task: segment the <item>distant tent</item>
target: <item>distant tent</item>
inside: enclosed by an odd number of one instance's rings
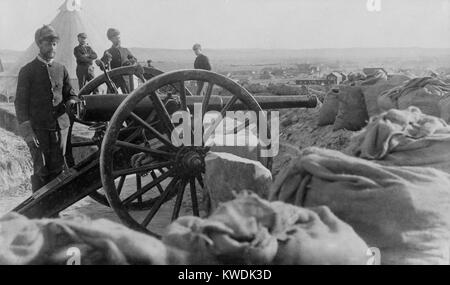
[[[88,41],[90,45],[97,53],[100,57],[108,44],[106,37],[95,31],[93,25],[89,25],[89,21],[82,11],[81,4],[81,0],[65,0],[64,4],[59,7],[59,12],[50,24],[56,30],[60,37],[60,42],[57,51],[55,60],[63,64],[67,69],[74,88],[78,88],[76,73],[76,61],[73,52],[74,47],[78,45],[77,36],[79,33],[84,32],[88,34]],[[34,41],[15,65],[8,71],[7,78],[0,78],[0,89],[4,89],[3,83],[7,82],[8,93],[15,93],[15,87],[16,83],[11,84],[11,75],[17,80],[17,76],[21,68],[36,57],[38,53],[38,48]],[[14,90],[8,89],[14,85]],[[100,73],[97,67],[96,73]],[[42,25],[36,27],[36,29],[40,28]]]

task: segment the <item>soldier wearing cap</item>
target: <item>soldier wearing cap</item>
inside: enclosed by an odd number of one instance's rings
[[[194,44],[193,49],[194,52],[196,56],[196,59],[194,63],[194,68],[197,69],[207,70],[209,71],[212,69],[209,61],[208,57],[203,54],[201,45],[197,43],[198,44]],[[204,82],[202,81],[198,81],[197,84],[197,94],[200,96],[204,86]]]
[[[120,31],[111,27],[107,32],[107,37],[112,43],[112,47],[106,51],[101,59],[107,68],[113,69],[118,68],[124,66],[133,65],[137,63],[137,59],[133,55],[128,49],[121,46]],[[113,77],[112,79],[118,88],[119,86],[123,93],[129,93],[129,89],[123,77],[119,76],[120,77]]]
[[[74,54],[76,58],[77,63],[77,67],[76,72],[78,80],[80,91],[84,86],[84,85],[95,77],[94,70],[93,61],[97,59],[97,55],[93,49],[88,45],[87,40],[87,34],[85,33],[78,34],[78,39],[79,45],[74,48]]]
[[[15,104],[16,113],[19,124],[19,132],[29,147],[33,162],[34,172],[31,178],[33,193],[41,188],[59,175],[66,166],[65,159],[66,142],[70,123],[69,117],[66,112],[66,105],[69,107],[79,100],[71,86],[68,72],[63,65],[54,61],[59,40],[57,33],[51,26],[44,26],[35,32],[35,41],[39,48],[39,53],[35,59],[23,67],[19,72]]]

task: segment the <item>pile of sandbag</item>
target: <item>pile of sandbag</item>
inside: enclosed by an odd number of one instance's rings
[[[425,77],[421,78],[415,78],[396,88],[383,92],[378,99],[378,105],[383,112],[393,108],[398,109],[406,109],[407,107],[414,106],[419,108],[423,113],[434,116],[443,118],[444,120],[449,121],[450,117],[450,85],[438,79],[430,77]]]
[[[381,111],[378,105],[378,97],[385,91],[400,85],[410,79],[406,76],[402,75],[391,75],[387,76],[385,72],[380,71],[368,77],[355,76],[346,81],[344,85],[337,86],[331,89],[328,93],[321,108],[318,122],[318,126],[322,126],[334,124],[333,130],[345,129],[352,131],[357,131],[366,126],[369,118],[380,113]]]
[[[222,204],[206,219],[195,217],[182,217],[170,225],[161,240],[132,230],[107,220],[99,220],[93,221],[83,218],[44,220],[30,220],[18,214],[10,214],[0,219],[0,264],[5,265],[101,265],[139,264],[144,265],[175,265],[179,264],[194,265],[230,264],[261,265],[358,264],[367,264],[371,257],[368,253],[368,246],[354,231],[351,227],[340,220],[326,207],[307,209],[279,202],[269,202],[260,198],[255,194],[242,192],[236,199]]]
[[[349,146],[345,151],[355,156],[371,160],[377,160],[380,164],[403,166],[411,166],[432,167],[450,173],[450,126],[443,120],[436,117],[423,114],[417,107],[410,107],[405,110],[399,110],[393,109],[372,118],[367,127],[357,135],[353,137]]]
[[[364,100],[364,96],[362,92],[362,88],[359,86],[349,86],[343,85],[331,89],[331,90],[326,97],[320,111],[318,125],[322,126],[334,124],[333,130],[345,129],[351,131],[357,131],[364,127],[369,119],[366,106]]]
[[[369,246],[379,248],[381,252],[381,264],[450,264],[450,174],[430,167],[411,167],[387,166],[363,159],[349,156],[337,151],[315,148],[309,148],[291,162],[290,166],[283,170],[276,179],[271,190],[271,199],[285,202],[303,207],[328,206],[335,215],[351,226]]]

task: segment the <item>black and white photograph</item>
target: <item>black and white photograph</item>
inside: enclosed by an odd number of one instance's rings
[[[169,280],[192,280],[207,283],[220,280],[269,280],[283,277],[270,268],[291,265],[450,265],[450,0],[4,0],[0,0],[0,265],[149,265],[180,266],[168,275]]]

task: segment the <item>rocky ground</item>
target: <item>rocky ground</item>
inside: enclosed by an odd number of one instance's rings
[[[322,127],[317,127],[318,109],[299,109],[281,112],[280,143],[280,154],[274,158],[272,173],[275,177],[282,168],[288,164],[291,159],[297,155],[299,150],[311,146],[315,146],[341,150],[348,145],[352,132],[346,131],[332,132],[332,126]],[[32,167],[27,147],[20,138],[12,133],[0,129],[0,215],[5,214],[23,201],[30,195],[31,191],[28,185]],[[96,202],[88,196],[60,214],[65,215],[86,215],[94,219],[104,218],[119,222],[113,210]],[[170,221],[174,201],[165,204],[152,224],[152,228],[160,233]],[[187,215],[192,214],[190,202],[185,202],[180,215]],[[127,179],[125,183],[125,189],[132,189],[136,185],[134,179]],[[85,129],[77,129],[76,134],[89,137],[90,133]],[[135,217],[142,217],[146,213],[134,212]],[[85,149],[81,155],[85,155],[93,150]],[[185,201],[190,201],[189,197],[185,197]]]

